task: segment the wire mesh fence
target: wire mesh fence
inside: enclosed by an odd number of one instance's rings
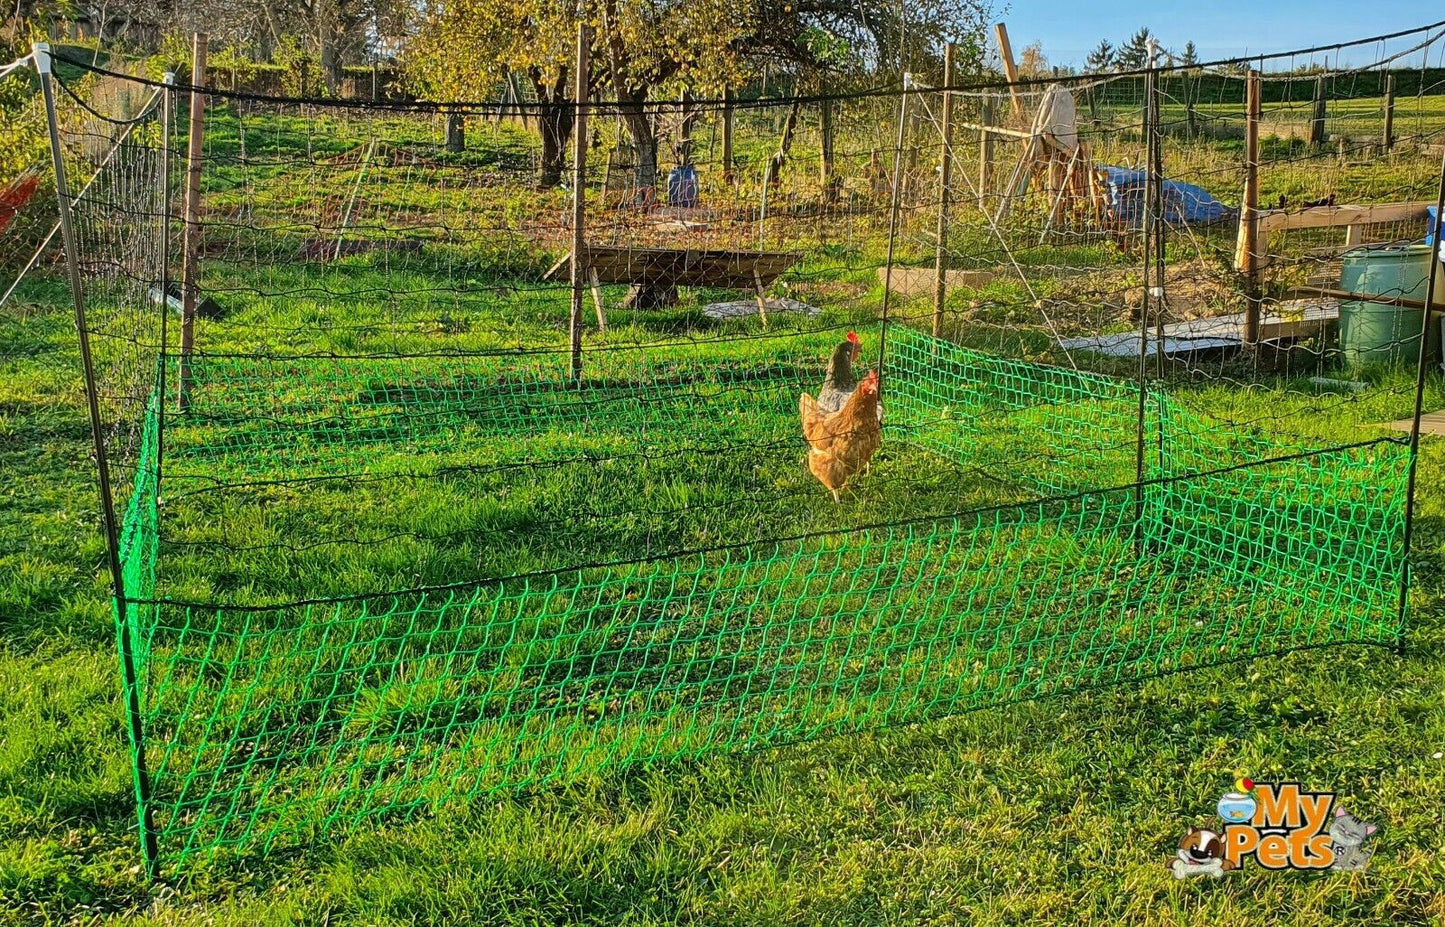
[[[1293,59],[1259,81],[1235,70],[1183,69],[944,90],[919,77],[870,93],[656,102],[639,115],[600,98],[587,104],[580,178],[537,133],[562,130],[564,106],[297,100],[204,89],[192,114],[179,90],[117,129],[92,186],[71,198],[108,454],[121,464],[118,603],[148,861],[176,866],[305,841],[319,831],[646,761],[789,743],[1304,647],[1402,641],[1411,445],[1379,424],[1409,415],[1417,382],[1390,351],[1418,345],[1421,328],[1391,332],[1365,357],[1340,344],[1360,245],[1403,251],[1425,236],[1445,122],[1433,31],[1365,66],[1305,73]],[[842,389],[823,450],[807,412],[821,384]],[[1421,276],[1372,293],[1371,307],[1423,296]],[[196,159],[168,155],[204,116]],[[180,222],[188,168],[198,194],[190,225]],[[1379,122],[1392,84],[1395,120],[1388,143]],[[177,312],[191,315],[195,343],[182,349]],[[187,246],[199,260],[181,280],[172,269]]]

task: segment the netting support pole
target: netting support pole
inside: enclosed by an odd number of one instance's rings
[[[908,113],[908,94],[911,81],[911,74],[904,72],[900,98],[898,128],[893,160],[893,172],[890,205],[890,217],[881,312],[881,321],[878,366],[879,378],[882,382],[892,289],[891,284],[897,238],[899,230],[903,151]]]
[[[135,664],[131,624],[127,613],[117,523],[87,319],[78,250],[71,211],[72,207],[56,110],[50,45],[38,42],[32,47],[33,59],[39,77],[46,114],[55,178],[60,225],[72,295],[93,448],[112,587],[134,768],[134,776],[143,851],[148,872],[153,876],[158,858],[142,732],[138,676]]]
[[[950,42],[945,45],[944,87],[942,107],[940,179],[939,203],[936,233],[934,300],[932,324],[932,337],[941,338],[946,290],[946,260],[951,184],[954,95],[948,88],[953,84],[955,45]]]
[[[574,76],[575,92],[573,191],[570,334],[572,380],[580,385],[582,374],[582,313],[584,289],[588,284],[585,227],[586,139],[586,124],[590,69],[588,56],[591,38],[590,26],[579,22],[576,41],[576,58]]]
[[[1159,235],[1158,221],[1160,188],[1156,183],[1159,114],[1157,109],[1158,67],[1152,62],[1145,76],[1145,99],[1143,129],[1146,146],[1145,159],[1146,169],[1145,200],[1142,226],[1143,288],[1139,318],[1139,350],[1135,504],[1136,514],[1136,546],[1139,542],[1143,525],[1148,392],[1148,357],[1150,313],[1152,301],[1154,256],[1153,241]],[[1162,353],[1164,346],[1161,340],[1155,344],[1155,350]]]
[[[1258,207],[1259,203],[1259,126],[1262,110],[1260,73],[1256,70],[1250,70],[1246,78],[1245,186],[1240,216],[1239,241],[1237,247],[1240,268],[1244,276],[1246,303],[1243,340],[1247,349],[1254,350],[1258,347],[1261,310],[1261,298],[1258,237],[1259,233]]]
[[[1162,380],[1166,371],[1164,343],[1167,274],[1166,253],[1168,227],[1164,215],[1165,211],[1163,150],[1164,136],[1162,112],[1163,95],[1160,73],[1156,64],[1154,69],[1150,102],[1153,111],[1151,138],[1150,182],[1153,186],[1153,233],[1155,285],[1150,295],[1154,311],[1156,343],[1156,376]]]
[[[159,173],[160,194],[159,237],[158,253],[160,329],[160,361],[158,373],[158,416],[156,440],[156,492],[160,492],[164,456],[165,418],[167,383],[168,320],[170,313],[170,270],[169,266],[171,213],[170,182],[171,147],[171,129],[174,116],[174,72],[166,72],[163,76],[161,107],[161,147]]]
[[[1402,535],[1402,576],[1399,606],[1399,638],[1396,650],[1403,652],[1405,645],[1405,633],[1408,614],[1408,601],[1410,582],[1410,551],[1412,540],[1423,400],[1429,359],[1429,327],[1432,309],[1437,297],[1437,283],[1445,272],[1439,259],[1445,244],[1442,240],[1441,227],[1437,225],[1431,232],[1431,250],[1424,305],[1422,309],[1422,327],[1419,344],[1413,413],[1411,428],[1407,494]],[[1436,203],[1436,217],[1445,216],[1445,155],[1442,156]]]
[[[204,33],[195,33],[193,40],[193,54],[190,98],[187,181],[185,204],[185,242],[182,267],[183,307],[181,343],[178,367],[177,399],[179,411],[185,412],[189,409],[192,378],[190,366],[194,348],[194,328],[196,308],[199,300],[200,210],[205,109],[206,99],[200,88],[205,85],[208,39]]]

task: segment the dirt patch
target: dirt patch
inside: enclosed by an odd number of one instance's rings
[[[1059,279],[1047,301],[1062,317],[1069,318],[1071,306],[1083,309],[1088,321],[1094,323],[1135,319],[1143,303],[1145,292],[1140,268],[1110,268]],[[1185,262],[1172,262],[1166,267],[1164,294],[1169,320],[1185,320],[1210,317],[1243,311],[1245,303],[1238,275],[1214,262],[1202,258]],[[1074,312],[1072,321],[1086,321]]]

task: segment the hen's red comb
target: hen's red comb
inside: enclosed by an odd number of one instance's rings
[[[855,332],[849,331],[847,335],[847,340],[852,343],[856,345],[859,343],[859,339]]]

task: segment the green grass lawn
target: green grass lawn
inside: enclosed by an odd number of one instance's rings
[[[1025,695],[1086,684],[1085,691],[946,716],[903,710],[875,715],[882,728],[768,748],[582,768],[518,794],[494,794],[429,753],[439,788],[473,800],[417,804],[406,822],[364,815],[389,784],[369,782],[361,806],[337,805],[330,830],[306,819],[269,857],[227,853],[159,883],[146,882],[136,839],[130,758],[66,290],[38,278],[25,288],[24,312],[0,319],[0,641],[0,907],[17,923],[1014,924],[1018,923],[1427,924],[1445,919],[1439,808],[1445,797],[1445,658],[1445,493],[1438,484],[1445,447],[1424,442],[1407,647],[1315,649],[1102,689],[1047,660]],[[608,335],[588,334],[596,385],[569,404],[539,395],[541,359],[500,377],[456,358],[264,361],[218,356],[199,366],[196,412],[169,425],[159,590],[182,600],[244,604],[394,589],[653,554],[1009,502],[1090,479],[1108,483],[1127,453],[1092,472],[1029,455],[1030,447],[1089,439],[1088,423],[1026,415],[965,445],[986,467],[959,467],[949,429],[887,444],[872,474],[837,507],[806,473],[792,426],[798,384],[816,383],[827,346],[850,324],[873,342],[880,238],[875,227],[839,244],[806,239],[812,257],[786,288],[825,307],[818,319],[775,322],[776,344],[760,337],[757,320],[705,320],[692,292],[676,310],[618,314]],[[564,345],[565,290],[519,286],[551,263],[534,249],[470,249],[464,237],[398,269],[377,254],[324,268],[235,262],[216,291],[230,313],[201,332],[217,354],[475,350]],[[1346,807],[1383,828],[1366,875],[1240,873],[1222,881],[1176,882],[1164,867],[1185,827],[1210,818],[1215,801],[1240,773],[1338,791]],[[1281,441],[1321,447],[1383,436],[1376,423],[1408,415],[1414,386],[1408,373],[1369,371],[1365,392],[1323,390],[1296,374],[1178,383],[1179,406],[1240,436],[1216,462],[1231,463]],[[1232,622],[1230,591],[1109,569],[1059,593],[1061,627],[1114,592],[1195,630]],[[1058,585],[1057,573],[1122,557],[1102,531],[1022,570],[1006,542],[957,571],[999,609]],[[954,339],[1062,362],[1038,328],[1008,329],[1027,291],[1002,283],[979,314],[956,296],[947,324]],[[260,694],[280,717],[292,708],[309,638],[334,633],[321,613],[290,633],[283,624],[236,646],[246,660],[281,653]],[[402,679],[364,719],[421,737],[432,719],[406,716],[428,679]],[[1068,264],[1125,264],[1092,244],[1065,255],[1038,248],[1036,288],[1069,274]],[[409,188],[375,207],[463,211],[475,194]],[[216,202],[255,203],[243,183],[294,194],[303,184],[280,174],[218,185]],[[504,228],[550,203],[546,194],[519,193],[480,221]],[[1250,604],[1298,617],[1314,591],[1281,589]],[[777,703],[778,729],[817,734],[821,719]],[[667,369],[669,389],[619,388],[649,381],[628,349]],[[615,403],[623,428],[592,429],[587,404]],[[908,654],[897,627],[874,629],[875,646]],[[622,448],[666,451],[632,465],[604,458]],[[709,391],[682,374],[722,372],[731,388]],[[431,408],[417,384],[469,396]],[[710,453],[742,429],[751,440],[733,454]],[[517,457],[554,464],[522,472],[497,469]],[[1022,531],[995,535],[1025,551],[1038,540]],[[1280,470],[1254,487],[1261,497],[1288,483]],[[776,234],[816,235],[822,223],[800,222]],[[921,322],[927,305],[902,303],[900,316]],[[231,237],[260,256],[271,243]],[[287,781],[299,806],[307,777]],[[1432,377],[1428,408],[1445,401]],[[1133,511],[1101,500],[1095,513]]]

